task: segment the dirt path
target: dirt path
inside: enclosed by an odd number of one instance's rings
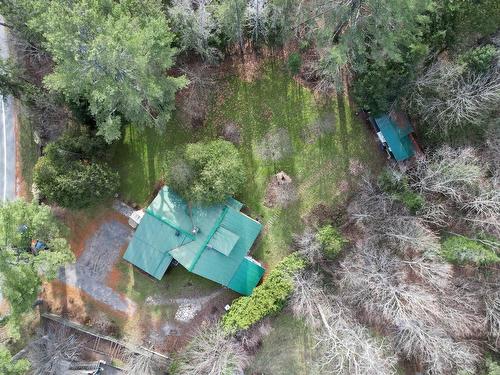
[[[175,320],[181,322],[186,323],[194,319],[198,313],[202,310],[205,305],[213,299],[221,295],[225,291],[222,289],[218,289],[210,294],[205,296],[190,298],[186,298],[168,299],[159,297],[151,296],[146,299],[146,304],[151,306],[172,305],[176,305],[178,306],[177,310],[175,314]]]
[[[135,312],[137,307],[135,303],[128,298],[121,295],[106,285],[106,278],[111,269],[121,254],[121,250],[131,238],[132,232],[130,228],[124,224],[116,220],[112,220],[103,223],[90,239],[86,240],[84,251],[75,264],[68,265],[61,270],[59,276],[60,280],[69,285],[73,286],[82,290],[98,301],[104,303],[113,309],[131,315]]]

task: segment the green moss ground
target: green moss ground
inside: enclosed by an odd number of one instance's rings
[[[274,318],[272,323],[273,329],[270,334],[263,339],[262,346],[250,365],[249,369],[249,373],[262,374],[285,375],[305,375],[312,374],[311,363],[311,357],[314,353],[312,347],[313,343],[312,334],[305,324],[301,321],[296,319],[285,313],[282,313]]]
[[[184,298],[195,298],[200,296],[207,295],[219,288],[219,285],[209,280],[189,272],[181,266],[170,268],[166,276],[160,281],[158,281],[140,271],[124,261],[120,261],[117,266],[123,276],[116,289],[120,292],[125,293],[139,305],[144,305],[146,298],[150,296],[158,297],[164,300],[170,300]]]
[[[174,116],[163,135],[149,128],[143,131],[128,127],[121,142],[116,145],[114,163],[121,176],[121,195],[125,200],[144,206],[153,198],[156,186],[163,176],[168,152],[185,143],[218,138],[228,123],[236,124],[241,134],[238,148],[244,161],[247,182],[237,198],[246,205],[245,212],[261,221],[266,226],[252,254],[271,268],[288,253],[292,234],[303,230],[303,219],[320,203],[330,206],[341,204],[351,192],[357,177],[351,168],[353,164],[361,164],[367,169],[378,169],[383,157],[366,126],[358,121],[352,112],[346,97],[339,95],[328,101],[318,101],[311,91],[294,81],[277,61],[266,65],[258,79],[248,83],[233,76],[220,83],[218,93],[214,93],[213,104],[203,128],[194,130],[182,123],[178,116]],[[250,369],[256,373],[291,374],[307,374],[311,351],[310,334],[304,324],[284,313],[272,318],[273,332],[265,340]],[[181,267],[171,269],[161,282],[155,281],[122,260],[118,266],[123,276],[118,288],[143,307],[148,316],[171,317],[175,310],[168,305],[160,307],[143,306],[147,297],[153,295],[168,299],[197,297],[211,293],[218,285],[188,272]],[[298,201],[284,209],[265,207],[264,202],[266,187],[271,177],[283,169],[292,179],[298,191]],[[288,135],[291,153],[278,161],[264,160],[261,152],[263,141],[269,134],[278,130]],[[317,125],[321,121],[330,124],[330,130],[317,132]]]
[[[340,94],[334,100],[318,102],[310,90],[295,82],[282,68],[280,63],[274,62],[266,64],[260,77],[251,83],[233,77],[222,83],[204,128],[195,130],[181,124],[176,115],[163,135],[151,129],[139,130],[128,127],[122,141],[116,145],[114,163],[121,175],[121,193],[125,200],[144,205],[153,197],[155,185],[162,177],[168,152],[176,146],[191,142],[214,139],[219,136],[225,124],[233,121],[241,130],[241,140],[239,148],[246,167],[247,183],[237,197],[246,205],[251,216],[259,218],[266,226],[254,255],[271,267],[287,254],[291,235],[303,229],[302,219],[318,204],[334,205],[345,199],[351,188],[355,178],[350,171],[350,165],[353,160],[371,168],[378,166],[381,157],[367,128],[357,120],[351,110],[347,99]],[[298,189],[299,197],[298,201],[285,209],[264,207],[264,197],[267,184],[272,175],[282,170],[291,176]],[[260,155],[260,146],[266,134],[277,129],[288,134],[291,146],[291,154],[278,161],[264,160]],[[318,121],[326,118],[333,124],[332,131],[318,134],[314,130]]]

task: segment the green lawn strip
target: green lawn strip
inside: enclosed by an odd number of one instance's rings
[[[272,319],[272,325],[273,329],[271,333],[263,339],[262,346],[252,361],[249,370],[250,373],[256,373],[280,375],[306,375],[311,373],[311,356],[313,352],[313,345],[312,334],[307,326],[301,321],[294,318],[285,312]]]
[[[121,184],[121,195],[125,200],[136,203],[142,206],[146,204],[151,197],[156,183],[163,177],[165,164],[168,152],[173,150],[176,146],[184,144],[193,139],[193,135],[189,129],[183,129],[180,123],[175,115],[163,133],[151,128],[139,129],[132,126],[127,126],[124,131],[124,135],[121,140],[115,146],[113,161],[113,165],[117,168],[120,174]]]

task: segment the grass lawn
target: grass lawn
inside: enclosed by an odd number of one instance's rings
[[[219,92],[216,96],[204,128],[195,130],[183,126],[175,115],[164,134],[159,134],[150,129],[141,131],[128,127],[120,143],[116,146],[114,162],[121,174],[121,194],[126,200],[144,205],[151,199],[155,185],[162,177],[167,153],[175,147],[186,143],[217,138],[228,123],[233,123],[240,129],[241,137],[239,148],[246,167],[247,183],[238,197],[248,208],[251,216],[259,218],[265,225],[264,234],[258,244],[254,256],[271,267],[287,254],[291,235],[303,229],[302,218],[320,203],[332,206],[346,198],[356,177],[352,172],[354,164],[372,168],[378,165],[381,157],[372,136],[363,124],[359,123],[351,111],[347,98],[341,95],[329,101],[318,101],[311,91],[294,81],[283,69],[280,62],[270,62],[265,65],[259,78],[251,83],[232,77],[221,83]],[[288,174],[297,188],[299,199],[285,209],[264,207],[264,198],[267,184],[272,176],[282,170]],[[276,149],[282,149],[279,160],[272,154]]]
[[[251,363],[249,369],[249,373],[262,374],[285,375],[305,375],[312,374],[311,368],[312,342],[311,332],[303,322],[294,318],[288,314],[282,313],[272,319],[272,323],[273,329],[270,334],[263,339],[262,346]]]
[[[201,296],[207,295],[220,288],[220,285],[213,282],[188,271],[181,266],[171,267],[167,272],[163,278],[159,281],[142,272],[136,267],[134,267],[122,259],[121,259],[116,266],[120,272],[122,277],[116,288],[117,291],[124,293],[132,299],[139,305],[143,305],[147,297],[152,296],[166,300],[172,300],[186,298],[195,298]]]

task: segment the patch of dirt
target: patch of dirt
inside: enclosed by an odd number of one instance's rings
[[[55,280],[49,283],[45,283],[42,288],[41,298],[44,300],[48,312],[54,313],[97,329],[101,334],[109,334],[117,336],[119,334],[118,323],[127,319],[127,315],[123,313],[113,310],[103,303],[97,301],[86,293],[79,289],[68,285],[59,280]]]
[[[201,310],[195,315],[195,319],[188,323],[181,323],[177,324],[178,330],[178,335],[174,336],[168,336],[167,342],[169,342],[170,350],[177,351],[186,346],[198,328],[204,323],[218,319],[225,313],[224,306],[231,303],[237,296],[233,291],[226,290],[203,304]]]
[[[20,149],[20,133],[19,113],[20,107],[16,98],[13,101],[13,113],[14,126],[16,149],[16,163],[15,167],[16,181],[16,196],[21,197],[27,199],[28,195],[27,193],[30,189],[26,186],[26,182],[24,180],[22,172],[22,161]]]
[[[230,121],[225,124],[220,133],[221,136],[226,140],[238,146],[241,142],[241,133],[240,126],[235,123],[231,121]]]
[[[54,209],[54,214],[63,221],[63,222],[69,229],[70,234],[68,240],[72,250],[76,257],[79,258],[82,254],[88,239],[107,221],[115,220],[123,224],[128,226],[128,219],[114,210],[107,210],[99,212],[94,216],[85,215],[77,212],[75,213],[59,208]]]
[[[347,222],[347,218],[346,203],[339,203],[333,206],[324,203],[320,203],[311,210],[308,215],[303,218],[304,223],[308,226],[315,227],[317,228],[326,225],[330,224],[336,227],[340,227]]]
[[[132,313],[136,310],[136,305],[133,301],[110,288],[106,283],[107,276],[113,266],[118,260],[120,255],[130,239],[132,232],[129,226],[113,219],[102,223],[95,233],[85,243],[85,249],[74,265],[70,264],[61,269],[59,273],[59,279],[70,285],[80,288],[97,300],[107,304],[113,309],[128,313]]]
[[[254,53],[244,55],[243,59],[239,56],[234,56],[232,60],[237,74],[240,79],[246,82],[250,82],[254,81],[260,77],[262,70],[264,64],[266,59],[261,56]]]
[[[189,342],[199,326],[205,322],[214,320],[219,318],[225,313],[224,306],[231,303],[237,296],[233,291],[221,289],[205,297],[190,299],[181,299],[165,301],[158,298],[151,298],[150,303],[156,304],[160,304],[168,302],[174,306],[176,301],[178,308],[176,316],[181,312],[185,312],[189,319],[173,319],[165,320],[163,316],[159,319],[155,319],[148,316],[143,318],[140,328],[142,335],[143,345],[154,347],[155,351],[176,352],[180,350]],[[191,305],[188,310],[187,305]]]
[[[298,198],[297,190],[291,179],[288,176],[280,178],[279,174],[274,176],[273,176],[267,186],[266,191],[264,205],[271,208],[278,206],[281,207],[286,207],[290,204],[296,201]]]
[[[108,272],[106,280],[106,285],[115,290],[117,289],[123,279],[123,274],[115,265],[119,262],[115,262],[112,267],[110,271]],[[124,245],[120,251],[120,255],[119,259],[121,259],[126,250],[128,245]]]
[[[216,66],[207,65],[200,61],[187,61],[179,70],[179,74],[185,75],[189,80],[189,84],[176,95],[176,105],[182,118],[184,124],[189,124],[192,130],[196,130],[203,127],[207,116],[213,94],[217,89],[216,80],[220,73]]]
[[[278,128],[270,131],[266,134],[260,142],[258,146],[258,153],[260,157],[265,160],[273,161],[277,161],[290,156],[293,150],[291,139],[288,130],[284,128]]]

